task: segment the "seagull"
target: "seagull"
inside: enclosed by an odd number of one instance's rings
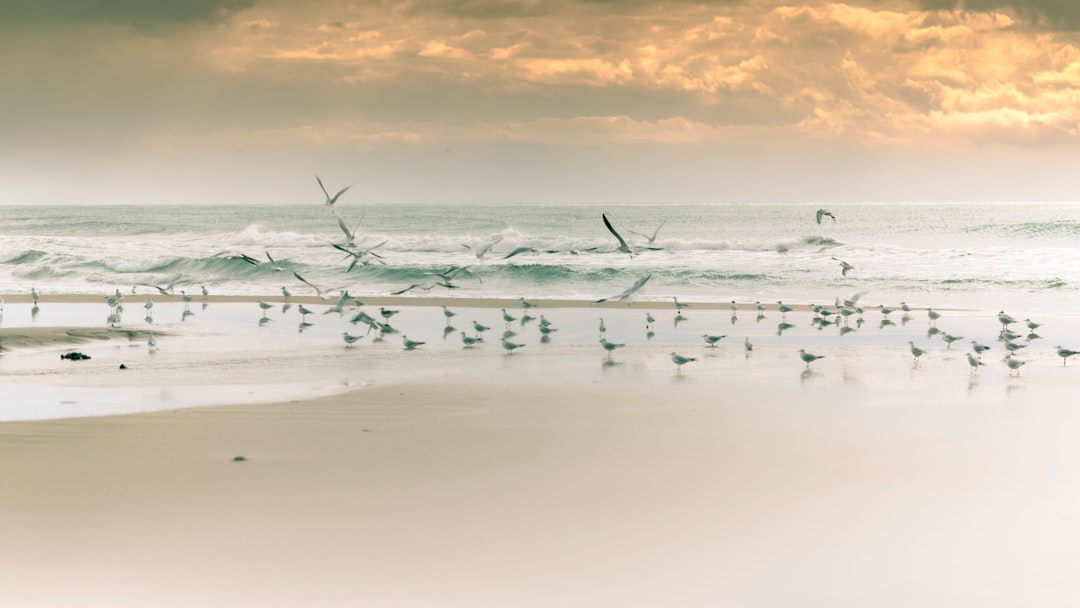
[[[976,373],[979,366],[985,365],[984,363],[970,353],[966,353],[967,360],[971,368],[971,373]]]
[[[400,310],[387,309],[383,307],[380,307],[379,310],[381,316],[385,319],[389,320],[393,316],[399,313]]]
[[[809,369],[810,364],[819,359],[826,357],[823,355],[818,355],[807,352],[805,349],[799,349],[800,357],[806,364],[806,368]]]
[[[353,336],[347,332],[343,332],[343,338],[346,345],[346,348],[350,348],[353,344],[362,338],[364,336]]]
[[[442,306],[444,316],[446,320],[446,324],[450,324],[452,317],[456,316],[456,312],[452,311],[446,306]]]
[[[520,348],[526,346],[522,344],[515,343],[503,338],[501,341],[503,348],[506,350],[507,354],[512,354],[515,349]]]
[[[301,303],[298,307],[298,312],[302,315],[302,319],[306,319],[306,316],[310,314],[315,314]]]
[[[839,262],[840,262],[841,268],[842,276],[847,276],[848,272],[854,269],[855,267],[847,262],[835,257],[831,258]]]
[[[819,208],[816,213],[816,220],[819,225],[822,223],[823,217],[827,216],[835,222],[836,220],[835,216],[829,211],[823,208]]]
[[[603,318],[599,318],[599,328],[600,336],[603,337],[606,333],[606,328],[605,323]]]
[[[1042,324],[1032,321],[1029,319],[1024,319],[1024,321],[1031,332],[1034,332],[1037,328],[1041,326]]]
[[[151,333],[148,338],[147,343],[149,352],[155,352],[158,350],[155,336]]]
[[[744,350],[748,353],[752,351],[753,351],[754,346],[751,342],[748,336],[746,336],[744,342]]]
[[[1008,325],[1017,322],[1014,318],[1008,315],[1004,311],[1000,311],[997,318],[1002,325],[1003,329],[1007,329]]]
[[[513,321],[517,320],[516,318],[508,313],[505,308],[501,309],[503,319],[508,327]]]
[[[910,306],[905,302],[901,302],[900,305],[901,310],[906,313],[906,312],[910,312],[912,310]]]
[[[1010,356],[1013,353],[1026,347],[1026,345],[1015,343],[1011,341],[1004,341],[1004,348],[1009,351]]]
[[[294,271],[292,272],[294,277],[306,285],[310,287],[316,291],[317,296],[321,299],[326,299],[321,289],[317,287],[305,279],[300,275]]]
[[[523,297],[518,299],[522,306],[523,310],[527,310],[528,309],[537,307],[538,305],[532,302],[527,300]]]
[[[483,339],[479,337],[472,337],[467,335],[463,332],[460,332],[461,337],[465,348],[472,348],[476,344],[483,341]]]
[[[606,214],[602,214],[603,221],[608,230],[612,233],[619,243],[618,251],[628,254],[632,258],[636,253],[627,243],[619,233],[615,230],[606,216]]]
[[[687,307],[690,305],[685,303],[679,302],[679,301],[677,297],[673,297],[675,307],[677,311],[681,312],[682,309]]]
[[[677,365],[677,369],[681,374],[681,367],[685,364],[691,362],[696,361],[696,358],[692,357],[688,357],[680,355],[676,352],[671,352],[670,356],[672,361]]]
[[[651,236],[638,232],[628,229],[628,232],[645,238],[650,245],[654,243],[660,230],[665,224],[667,222],[662,222],[654,231]]]
[[[269,261],[270,267],[272,271],[279,272],[285,269],[275,261],[271,256],[268,251],[265,254]]]
[[[1076,351],[1057,346],[1056,348],[1056,352],[1059,357],[1063,358],[1063,365],[1067,364],[1067,358],[1080,353],[1080,351]]]
[[[655,323],[655,318],[651,315],[652,314],[647,312],[646,317],[646,325],[647,329],[652,327],[651,326]]]
[[[721,340],[727,336],[725,335],[714,335],[704,334],[702,337],[709,347],[715,347],[717,343]]]
[[[363,221],[363,215],[354,228],[350,229],[346,223],[343,215],[335,206],[331,206],[331,211],[333,214],[338,225],[345,235],[346,237],[345,243],[348,244],[354,242],[356,238],[356,233]]]
[[[935,324],[940,317],[940,313],[932,310],[932,308],[927,308],[927,314],[931,324]]]
[[[339,191],[332,197],[330,196],[318,175],[316,175],[316,179],[325,196],[326,196],[325,205],[332,208],[341,195],[349,189],[352,185],[347,186]]]
[[[40,295],[37,291],[36,288],[32,287],[31,292],[31,297],[35,306],[39,303],[38,302]]]
[[[943,341],[945,341],[947,345],[947,348],[950,348],[952,343],[956,341],[963,339],[963,336],[954,336],[945,332],[942,336]]]
[[[262,300],[259,300],[258,303],[259,307],[262,309],[264,318],[266,315],[266,311],[273,307],[272,306],[272,305]]]
[[[208,299],[209,293],[208,289],[204,286],[202,286],[201,289],[202,295],[204,300]]]
[[[381,256],[373,251],[379,248],[386,244],[389,240],[385,240],[375,245],[362,250],[354,250],[334,243],[330,243],[331,246],[345,253],[353,259],[345,272],[349,272],[353,270],[357,264],[368,264],[363,258],[370,256],[376,259],[379,263],[385,264]]]
[[[601,303],[610,300],[625,301],[636,292],[651,278],[651,273],[637,280],[630,288],[629,288],[620,294],[619,295],[607,298],[602,298],[593,302],[593,304]]]
[[[146,302],[144,303],[144,307],[146,310],[148,315],[151,311],[154,305],[154,302],[151,297],[148,297]]]
[[[979,357],[982,353],[990,349],[992,347],[985,345],[983,345],[974,340],[970,342],[972,343],[972,348]]]
[[[403,343],[405,350],[413,350],[420,346],[421,346],[427,343],[423,341],[416,341],[408,339],[407,336],[403,335]]]
[[[475,321],[472,322],[473,327],[477,334],[481,334],[486,331],[490,330],[490,327],[482,325]]]
[[[781,300],[777,302],[778,307],[778,311],[782,313],[785,317],[787,313],[793,311],[794,309],[793,307],[783,304]]]
[[[493,246],[502,240],[503,236],[499,236],[486,245],[476,249],[467,244],[463,244],[462,246],[472,251],[483,266],[484,262],[484,258]]]
[[[921,348],[914,345],[913,341],[909,341],[909,345],[910,351],[914,357],[914,361],[917,363],[920,357],[925,354],[926,350]]]
[[[508,259],[515,256],[525,253],[531,252],[535,253],[537,251],[533,248],[528,246],[519,246],[514,249],[505,255],[502,259]]]
[[[287,288],[283,286],[281,289],[284,301],[288,301],[291,297],[291,292],[289,292]]]
[[[608,354],[609,359],[612,352],[617,349],[625,346],[625,343],[614,343],[602,338],[598,341]]]
[[[1010,376],[1014,370],[1018,376],[1019,374],[1019,368],[1026,364],[1026,361],[1015,359],[1009,354],[1005,359],[1005,364],[1009,367],[1010,371]]]

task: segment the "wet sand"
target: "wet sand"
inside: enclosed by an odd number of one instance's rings
[[[529,346],[508,356],[493,342],[471,351],[436,342],[415,352],[365,343],[347,353],[339,341],[273,348],[253,362],[230,351],[197,348],[210,338],[175,324],[176,339],[152,357],[123,336],[106,344],[87,342],[101,368],[71,366],[57,374],[7,367],[0,381],[21,386],[38,376],[76,388],[144,385],[234,382],[236,374],[266,385],[317,361],[323,377],[353,382],[346,391],[323,397],[118,415],[0,423],[0,595],[17,606],[778,606],[1072,605],[1080,600],[1080,492],[1077,486],[1080,371],[1041,351],[1015,378],[996,360],[971,376],[962,350],[937,348],[915,367],[904,344],[840,342],[810,334],[764,341],[748,356],[734,338],[717,349],[635,341],[607,358],[595,343],[593,310],[576,310],[561,319],[572,337],[571,316],[587,317],[588,336]],[[10,366],[23,351],[52,359],[50,340],[71,328],[40,328],[35,340],[3,353]],[[700,357],[679,372],[666,356],[674,347]],[[827,355],[807,370],[794,351],[802,345]],[[132,361],[134,374],[104,373],[117,359]],[[250,352],[259,342],[247,337],[235,352]]]

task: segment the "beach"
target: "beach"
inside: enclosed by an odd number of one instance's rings
[[[206,406],[161,398],[132,413],[0,423],[0,530],[0,587],[7,603],[22,606],[357,606],[658,606],[1070,605],[1080,597],[1073,574],[1080,550],[1076,397],[1080,378],[1044,345],[1017,377],[993,357],[972,375],[960,347],[936,346],[914,367],[903,336],[888,327],[845,335],[808,328],[809,312],[789,313],[793,329],[776,336],[776,313],[729,322],[729,311],[692,305],[669,333],[647,339],[634,306],[537,308],[563,327],[548,344],[515,325],[527,347],[506,355],[494,339],[472,350],[438,338],[444,320],[437,304],[397,299],[401,328],[430,344],[407,352],[397,337],[346,349],[329,317],[302,334],[283,322],[297,312],[274,310],[269,324],[249,302],[212,301],[183,322],[180,302],[163,302],[152,331],[160,333],[160,352],[146,354],[140,319],[124,324],[141,333],[57,344],[71,327],[42,328],[0,356],[5,393],[49,400],[42,383],[77,391],[106,390],[123,402],[140,389],[179,391],[186,385],[232,405]],[[994,319],[979,311],[944,311],[952,326],[994,329]],[[607,320],[609,337],[628,342],[609,357],[594,343],[598,313]],[[503,302],[454,304],[460,317],[495,318]],[[698,335],[723,323],[733,330],[717,349],[704,346]],[[87,362],[50,362],[74,347],[94,356]],[[672,349],[699,357],[679,370],[666,356]],[[798,347],[826,355],[808,367],[798,359]],[[67,302],[97,319],[104,304]],[[8,296],[7,322],[24,304]],[[0,340],[30,332],[5,325]],[[745,353],[740,334],[752,335],[756,349]],[[654,309],[667,328],[675,311]],[[920,316],[902,331],[926,331]]]

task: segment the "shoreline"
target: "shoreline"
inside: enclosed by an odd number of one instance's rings
[[[473,308],[521,308],[520,299],[503,298],[412,296],[357,296],[367,304],[379,306],[459,306]],[[598,303],[589,300],[526,298],[541,308],[608,308],[612,309],[627,308],[646,310],[675,310],[671,301],[637,300],[623,302],[610,300]],[[204,299],[200,296],[192,298],[191,305],[233,303],[254,303],[262,300],[270,303],[283,304],[287,302],[315,305],[332,305],[337,298],[320,298],[316,296],[294,294],[288,300],[279,295],[211,295]],[[39,304],[57,303],[72,304],[103,304],[105,296],[86,294],[43,294]],[[141,304],[152,298],[155,303],[183,303],[182,295],[126,294],[124,300]],[[687,300],[685,304],[694,309],[714,311],[730,311],[730,302],[720,302]],[[1,294],[7,304],[28,304],[33,302],[28,294]],[[809,312],[816,304],[796,303],[785,303],[796,311]],[[741,313],[748,314],[754,312],[754,302],[738,302]],[[934,306],[938,311],[972,312],[978,309]],[[777,312],[778,306],[777,302],[762,302],[767,312]],[[925,312],[927,306],[911,306],[912,311]],[[867,312],[877,312],[875,306]]]

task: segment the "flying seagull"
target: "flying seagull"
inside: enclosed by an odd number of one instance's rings
[[[631,233],[642,237],[646,239],[648,244],[653,244],[657,237],[659,231],[667,222],[662,222],[654,231],[652,235],[649,235],[631,230],[627,231]]]
[[[835,222],[836,220],[835,216],[829,211],[823,208],[819,208],[816,213],[816,220],[819,225],[822,223],[823,217],[827,216]]]
[[[629,288],[617,296],[615,296],[608,298],[602,298],[593,302],[595,304],[601,303],[610,300],[626,301],[629,297],[637,291],[651,278],[651,273],[639,279]]]
[[[315,290],[317,295],[320,299],[325,299],[322,290],[306,280],[300,275],[294,271],[292,273],[296,279]]]
[[[326,198],[325,204],[332,207],[337,201],[339,197],[351,187],[351,185],[347,186],[339,191],[332,197],[328,193],[320,178],[316,174],[316,179]]]
[[[463,244],[462,246],[472,251],[483,266],[484,262],[484,258],[491,249],[491,248],[502,240],[503,236],[499,236],[486,245],[475,249],[471,246],[467,244]]]
[[[629,254],[632,258],[636,253],[627,243],[619,233],[615,230],[606,216],[606,214],[602,214],[603,221],[608,230],[612,233],[619,243],[618,251]]]
[[[840,262],[841,268],[842,276],[847,276],[848,272],[854,269],[855,267],[847,262],[835,257],[831,258],[839,262]]]

